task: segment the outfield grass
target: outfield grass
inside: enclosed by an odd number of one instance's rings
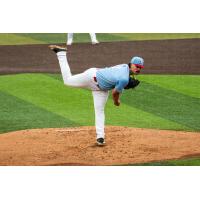
[[[36,74],[19,74],[17,75],[8,75],[0,76],[0,105],[1,109],[0,116],[0,133],[23,129],[34,128],[81,126],[94,125],[94,119],[93,102],[91,92],[87,90],[70,88],[63,85],[60,75]],[[120,107],[114,107],[111,96],[107,102],[106,111],[106,124],[109,125],[151,128],[160,129],[179,130],[196,131],[200,131],[200,125],[199,121],[200,117],[200,91],[198,85],[200,85],[200,76],[186,75],[175,75],[171,76],[159,75],[140,75],[141,85],[134,90],[125,91],[121,98],[122,104]]]
[[[173,160],[165,161],[157,162],[145,163],[137,164],[131,165],[133,164],[129,164],[129,166],[200,166],[200,158],[187,158],[189,159]]]
[[[0,36],[0,45],[9,45],[30,44],[40,44],[59,43],[66,43],[67,34],[65,33],[9,33],[1,33]],[[147,40],[156,40],[173,39],[177,39],[196,38],[200,38],[200,33],[100,33],[96,35],[98,36],[97,37],[100,42],[119,41],[126,41]],[[77,43],[86,42],[90,42],[90,37],[88,33],[76,33],[78,34],[74,34],[74,42]]]

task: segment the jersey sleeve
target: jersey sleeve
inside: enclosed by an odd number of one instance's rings
[[[128,80],[126,79],[122,79],[118,81],[115,87],[116,90],[120,93],[122,93],[123,89],[127,86],[128,82]]]

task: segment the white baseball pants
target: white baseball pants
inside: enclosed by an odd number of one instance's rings
[[[95,122],[97,138],[105,137],[105,133],[104,129],[105,123],[105,115],[104,111],[105,105],[107,101],[109,93],[109,91],[102,91],[98,86],[96,81],[95,83],[94,77],[96,77],[96,73],[97,69],[95,68],[91,68],[80,74],[74,75],[71,74],[71,71],[67,60],[66,53],[66,52],[62,51],[64,52],[58,52],[57,55],[60,67],[63,80],[65,85],[75,87],[82,88],[86,88],[93,91],[92,92],[94,102],[95,116]]]
[[[71,45],[73,42],[73,33],[68,33],[67,38],[67,45]],[[96,34],[94,33],[89,33],[91,38],[91,42],[94,43],[98,43],[96,36]]]

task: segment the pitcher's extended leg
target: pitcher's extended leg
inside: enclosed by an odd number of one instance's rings
[[[64,83],[65,84],[67,84],[68,80],[68,78],[72,76],[71,72],[67,59],[66,55],[66,51],[62,51],[57,53],[57,57],[59,62],[60,67],[62,76]]]
[[[104,111],[105,105],[107,101],[109,93],[108,91],[92,91],[94,103],[95,113],[95,121],[96,129],[97,139],[100,138],[104,138],[105,136],[104,128],[105,126],[105,116]]]
[[[95,68],[93,68],[89,69],[82,73],[76,75],[72,75],[71,72],[67,59],[67,56],[65,48],[63,51],[60,51],[56,52],[59,63],[64,84],[69,86],[76,87],[87,88],[92,90],[97,88],[97,87],[93,82],[93,73],[94,75],[96,71]],[[55,49],[56,48],[59,50],[60,50],[59,47],[62,50],[62,47],[54,46],[56,45],[51,45],[51,49]]]

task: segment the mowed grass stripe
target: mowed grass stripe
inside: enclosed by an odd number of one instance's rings
[[[200,158],[188,158],[188,159],[172,160],[167,161],[153,162],[149,163],[133,164],[129,164],[129,166],[200,166]]]
[[[107,103],[105,108],[106,120],[106,124],[109,125],[123,126],[138,127],[145,127],[159,129],[157,128],[164,129],[170,129],[183,130],[188,128],[184,126],[175,122],[170,121],[155,115],[154,114],[143,111],[128,105],[122,101],[121,107],[117,107],[113,105],[112,95],[109,95],[109,99]],[[63,84],[63,82],[61,76],[62,75],[58,75],[46,74],[45,75],[50,77],[59,81]],[[82,112],[81,108],[79,112]],[[133,92],[131,91],[125,91],[128,92]],[[77,105],[78,107],[78,103],[77,101]]]
[[[193,97],[200,98],[200,86],[199,88],[200,82],[200,75],[140,75],[139,79],[143,80],[143,76],[146,83],[147,82],[151,84],[157,85],[160,87],[167,89],[189,96]]]
[[[67,33],[15,33],[17,34],[11,33],[7,34],[3,33],[4,34],[0,34],[0,45],[7,45],[28,44],[40,44],[59,43],[66,43],[67,37]],[[100,42],[105,42],[124,41],[128,41],[147,40],[156,40],[175,39],[179,39],[196,38],[200,38],[200,33],[97,33],[97,37]],[[75,33],[74,36],[74,43],[91,42],[91,41],[90,37],[88,33]]]
[[[105,108],[106,120],[106,124],[109,125],[123,126],[138,127],[145,127],[157,129],[167,129],[172,130],[170,129],[180,130],[184,130],[189,128],[185,126],[169,120],[163,118],[136,108],[128,105],[124,102],[122,101],[121,107],[117,107],[113,105],[112,95],[109,95],[109,99],[107,103]],[[61,76],[62,75],[55,75],[50,74],[46,75],[48,76],[55,79],[60,81],[63,85],[63,82]],[[133,92],[131,91],[126,91],[126,93]],[[81,108],[80,111],[81,113]]]
[[[133,41],[142,40],[159,40],[174,39],[178,39],[195,38],[200,38],[200,34],[198,33],[110,33],[110,37],[114,39],[115,38],[120,41],[130,41],[135,40]],[[102,35],[100,34],[99,34],[100,36]]]
[[[8,33],[0,33],[0,45],[10,45],[27,44],[41,44],[45,43],[41,40],[39,40],[36,38],[28,37],[28,35],[24,36],[20,34]],[[45,37],[45,36],[46,35],[42,36]]]
[[[109,101],[107,102],[106,109],[106,125],[123,126],[133,127],[144,128],[158,129],[173,130],[186,130],[189,128],[185,126],[158,116],[154,115],[154,114],[137,108],[132,106],[129,106],[122,98],[120,107],[117,107],[113,105],[113,101],[111,96],[110,94]],[[134,102],[134,99],[130,100]]]
[[[33,104],[38,107],[54,113],[69,120],[77,122],[81,125],[93,125],[94,121],[93,104],[91,92],[86,90],[81,89],[77,89],[71,88],[64,86],[62,82],[45,75],[41,74],[20,74],[16,75],[1,76],[0,80],[0,86],[1,90],[12,95],[17,97],[23,100]]]
[[[56,114],[40,108],[34,105],[9,94],[0,91],[0,133],[3,133],[11,131],[29,129],[36,128],[57,127],[79,126],[78,124],[63,117],[56,115]]]
[[[20,74],[16,75],[0,76],[0,86],[1,90],[22,100],[32,104],[37,107],[53,113],[81,125],[94,125],[94,113],[92,96],[90,91],[71,88],[64,86],[60,75],[26,74]],[[188,111],[188,106],[187,106],[177,114],[172,112],[175,105],[174,102],[167,101],[165,95],[163,97],[163,89],[160,88],[145,82],[143,82],[138,89],[131,91],[125,91],[122,97],[122,105],[119,107],[114,106],[111,95],[106,107],[106,124],[113,125],[129,126],[164,129],[183,130],[194,130],[198,129],[198,121],[194,118],[199,115],[196,110],[194,112],[190,111],[189,114],[190,120],[187,120],[188,116],[183,114]],[[184,96],[185,103],[192,107],[191,97]],[[173,100],[174,91],[167,90],[167,97],[171,97]],[[162,108],[163,104],[161,102],[165,99],[164,103],[169,104],[170,110]],[[192,128],[187,126],[192,120]],[[181,115],[183,119],[179,120]],[[144,75],[143,79],[145,79]]]
[[[131,93],[126,93],[122,96],[122,100],[128,105],[150,113],[168,120],[181,124],[186,127],[188,127],[188,130],[195,131],[200,131],[200,125],[199,121],[200,117],[200,103],[199,98],[189,96],[167,89],[148,83],[144,81],[139,85],[141,86]]]
[[[31,39],[34,40],[40,41],[42,43],[66,43],[67,35],[67,33],[20,33],[19,35],[23,37],[26,37]]]

